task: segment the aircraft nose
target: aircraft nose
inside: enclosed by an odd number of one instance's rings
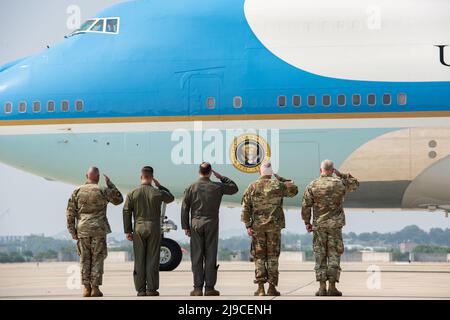
[[[20,166],[20,158],[18,162],[17,156],[21,153],[16,144],[17,140],[17,128],[11,125],[11,121],[18,120],[23,115],[19,113],[18,106],[19,101],[26,100],[27,96],[26,92],[27,80],[29,77],[29,71],[28,64],[21,62],[25,59],[20,59],[0,66],[0,161],[6,164],[16,167]]]
[[[0,69],[0,102],[3,106],[3,103],[6,97],[7,91],[7,89],[10,85],[10,83],[8,75],[7,69],[8,71],[9,67],[1,66]]]
[[[13,99],[17,97],[18,94],[24,94],[27,88],[25,88],[26,83],[30,75],[30,71],[29,64],[22,62],[26,59],[21,59],[5,64],[0,67],[0,103],[2,103],[2,109],[7,101],[13,102]],[[24,97],[20,97],[23,99]]]

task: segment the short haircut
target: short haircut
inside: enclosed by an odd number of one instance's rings
[[[334,170],[334,165],[333,161],[329,160],[324,160],[321,164],[321,169],[328,172]]]
[[[212,167],[210,163],[204,162],[200,165],[199,170],[199,172],[200,174],[205,176],[209,174],[212,170]]]
[[[152,167],[148,166],[146,166],[141,169],[141,175],[147,177],[153,176],[154,171]]]
[[[100,172],[98,167],[92,166],[88,169],[87,173],[88,175],[90,174],[94,174],[98,175]]]

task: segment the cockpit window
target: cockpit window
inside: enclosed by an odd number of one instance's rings
[[[118,31],[118,19],[116,18],[114,19],[107,19],[106,28],[106,32],[111,33],[117,33]]]
[[[84,22],[79,29],[78,29],[73,33],[87,31],[94,23],[97,20],[89,20],[85,22]]]
[[[105,20],[101,19],[99,20],[95,23],[95,25],[89,30],[92,31],[99,32],[103,32],[104,21]]]
[[[74,31],[71,35],[86,33],[98,33],[117,34],[119,33],[120,23],[120,18],[116,17],[109,18],[101,18],[91,19],[82,24],[80,28]]]

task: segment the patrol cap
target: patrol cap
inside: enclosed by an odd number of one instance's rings
[[[270,162],[265,162],[261,165],[260,170],[260,174],[263,176],[272,176],[274,174],[273,171],[272,167]]]

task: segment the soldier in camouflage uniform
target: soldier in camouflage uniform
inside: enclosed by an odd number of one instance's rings
[[[342,238],[342,228],[345,224],[345,216],[343,208],[344,197],[347,192],[355,191],[359,185],[358,181],[349,174],[342,174],[334,168],[333,162],[329,160],[324,160],[321,165],[321,176],[317,179],[311,182],[306,188],[302,204],[302,218],[304,221],[308,232],[313,232],[313,249],[315,257],[315,264],[316,280],[321,283],[319,289],[316,293],[316,296],[340,296],[343,294],[336,289],[336,282],[339,282],[341,268],[340,267],[340,258],[344,251],[344,246]],[[313,210],[313,221],[311,225],[311,210]],[[327,280],[329,283],[328,291],[326,285]]]
[[[106,235],[111,232],[106,213],[108,202],[118,205],[123,202],[123,197],[119,191],[105,174],[107,188],[103,188],[98,185],[100,176],[99,169],[95,167],[91,167],[88,171],[86,184],[79,187],[74,191],[68,202],[67,213],[67,227],[73,239],[77,241],[78,254],[80,255],[81,271],[82,282],[84,286],[83,293],[83,297],[101,297],[103,295],[99,288],[102,284],[103,267],[104,261],[107,255]]]
[[[242,213],[242,221],[245,225],[248,233],[252,238],[252,253],[255,263],[255,284],[259,284],[255,296],[266,296],[264,284],[269,281],[269,288],[266,295],[275,296],[281,295],[276,289],[279,275],[278,268],[278,263],[281,246],[281,231],[285,226],[285,218],[282,206],[284,197],[294,197],[298,192],[298,187],[291,181],[280,177],[274,174],[270,163],[264,163],[261,167],[260,171],[261,177],[249,186],[245,192],[242,201],[243,210]],[[276,179],[272,179],[273,174]]]

